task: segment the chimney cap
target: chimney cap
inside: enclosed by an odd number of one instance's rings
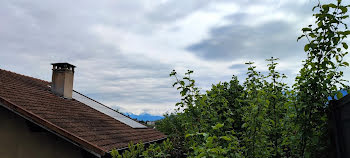
[[[70,67],[74,68],[77,67],[73,65],[66,62],[62,63],[53,63],[50,65],[61,67]]]
[[[64,63],[54,63],[50,64],[53,65],[53,70],[55,71],[59,70],[60,71],[64,70],[63,71],[69,70],[73,72],[74,72],[74,68],[77,67],[73,65],[66,62]]]

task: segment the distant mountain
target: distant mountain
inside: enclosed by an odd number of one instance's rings
[[[142,113],[144,114],[137,115],[130,113],[123,113],[126,115],[130,117],[138,120],[147,121],[154,121],[159,120],[165,118],[162,116],[156,116],[146,113]]]

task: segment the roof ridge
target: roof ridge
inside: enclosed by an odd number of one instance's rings
[[[37,78],[25,75],[21,74],[11,71],[3,69],[0,68],[0,71],[4,71],[8,73],[12,73],[12,74],[24,77],[28,78],[42,82],[47,83],[52,83],[48,81],[47,81]]]

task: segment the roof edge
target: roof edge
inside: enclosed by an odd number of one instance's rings
[[[96,156],[101,157],[105,155],[109,151],[106,151],[97,146],[96,146],[85,140],[55,125],[48,121],[29,111],[19,106],[4,98],[0,96],[0,103],[2,103],[4,107],[12,111],[21,117],[36,124],[54,134],[66,140],[79,147],[84,149],[93,154]]]

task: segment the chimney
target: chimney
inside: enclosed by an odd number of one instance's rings
[[[74,74],[74,70],[75,66],[68,63],[53,63],[52,81],[51,89],[54,93],[59,95],[63,97],[68,99],[72,99],[73,83]]]

